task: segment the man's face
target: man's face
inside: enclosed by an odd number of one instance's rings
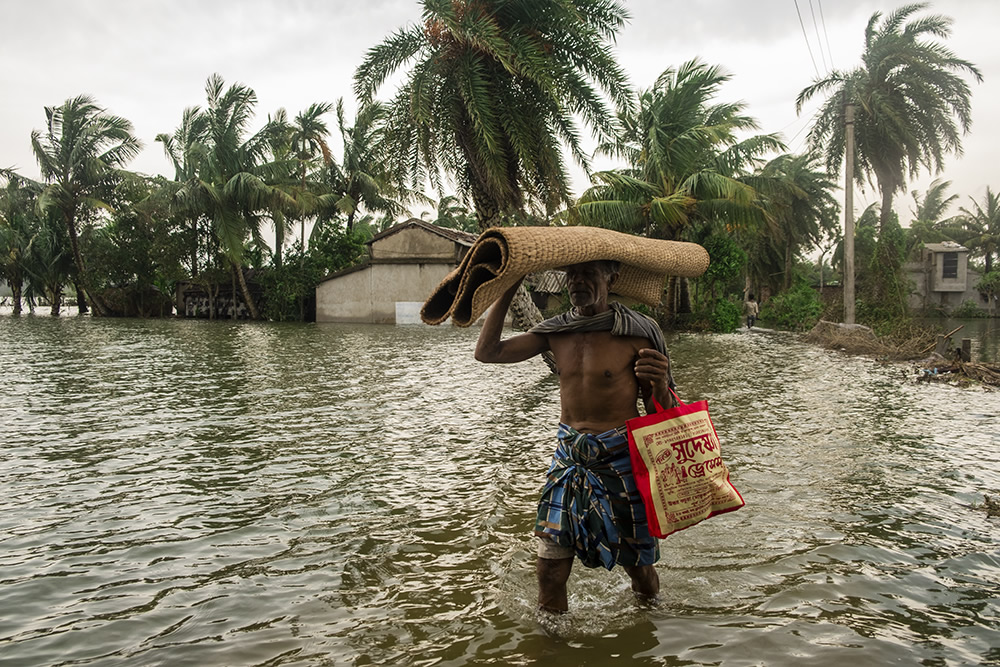
[[[607,301],[609,290],[613,275],[605,265],[599,262],[587,262],[573,265],[566,267],[567,285],[571,303],[574,307],[583,308]]]

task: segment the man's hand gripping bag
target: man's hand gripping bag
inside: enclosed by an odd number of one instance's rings
[[[647,513],[650,531],[654,536],[663,537],[696,524],[709,517],[738,509],[744,505],[744,501],[729,479],[729,472],[720,455],[720,443],[708,411],[707,400],[684,405],[674,393],[678,406],[666,410],[654,399],[656,413],[627,420],[629,447],[634,476]]]

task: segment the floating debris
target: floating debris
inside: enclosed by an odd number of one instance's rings
[[[990,496],[984,494],[984,500],[982,504],[972,504],[973,509],[978,509],[985,510],[987,517],[1000,517],[1000,501],[994,499]]]
[[[956,361],[958,362],[928,362],[920,369],[917,380],[923,382],[939,381],[952,382],[956,381],[962,384],[972,384],[973,382],[992,387],[1000,387],[1000,364]]]

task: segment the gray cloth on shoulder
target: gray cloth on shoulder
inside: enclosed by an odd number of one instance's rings
[[[529,333],[543,334],[608,331],[614,336],[637,337],[648,339],[655,349],[669,358],[664,339],[659,326],[653,319],[616,302],[611,302],[609,310],[590,316],[581,315],[576,307],[565,313],[548,319],[529,329]],[[671,388],[676,388],[671,374],[668,370],[668,383]]]

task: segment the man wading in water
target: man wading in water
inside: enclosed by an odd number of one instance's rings
[[[568,608],[566,587],[575,555],[588,567],[622,565],[632,579],[632,590],[642,599],[654,600],[659,590],[659,579],[653,564],[659,559],[658,541],[650,535],[645,512],[632,473],[624,422],[639,415],[636,401],[641,394],[648,413],[653,411],[652,395],[665,407],[672,406],[670,369],[662,334],[653,320],[608,300],[609,290],[618,276],[618,262],[596,261],[569,266],[566,271],[572,311],[550,319],[524,333],[500,340],[505,316],[519,282],[501,297],[487,315],[476,348],[475,359],[488,363],[517,363],[551,350],[560,380],[561,420],[557,446],[539,504],[535,533],[538,539],[537,571],[540,609],[564,613]]]

